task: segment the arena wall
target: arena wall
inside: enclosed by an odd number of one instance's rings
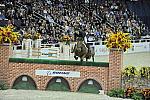
[[[101,86],[104,91],[106,92],[111,89],[113,88],[117,88],[121,86],[121,76],[122,58],[122,51],[112,50],[110,50],[109,59],[109,66],[86,66],[72,65],[68,65],[50,64],[39,64],[33,63],[13,62],[9,61],[9,58],[11,54],[11,50],[9,46],[1,46],[0,49],[0,80],[2,80],[6,81],[10,89],[13,85],[13,84],[18,77],[22,75],[26,75],[31,77],[35,82],[37,86],[37,89],[41,90],[45,90],[48,83],[53,77],[51,76],[40,76],[35,74],[35,70],[52,70],[71,71],[80,72],[80,77],[62,77],[68,81],[70,87],[70,91],[77,91],[82,83],[83,82],[88,79],[92,79],[97,81]]]

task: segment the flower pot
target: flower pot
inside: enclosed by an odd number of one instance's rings
[[[33,40],[33,46],[31,47],[36,48],[41,48],[41,43],[42,39],[35,39],[37,40]]]

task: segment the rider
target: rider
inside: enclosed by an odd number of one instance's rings
[[[88,53],[90,51],[90,47],[87,42],[88,42],[87,39],[86,34],[84,29],[84,31],[82,30],[79,31],[78,39],[76,40],[80,41],[84,41],[84,43],[88,49]]]

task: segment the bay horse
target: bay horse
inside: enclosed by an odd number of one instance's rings
[[[94,47],[89,47],[91,46],[88,47],[86,43],[84,41],[80,40],[75,44],[74,48],[72,48],[72,53],[74,53],[74,58],[77,60],[79,56],[80,58],[81,63],[84,59],[85,57],[87,62],[89,58],[90,60],[92,56],[93,63],[94,62],[94,58],[95,52],[94,51]]]

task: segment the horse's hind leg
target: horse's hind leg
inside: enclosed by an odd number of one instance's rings
[[[81,57],[81,62],[83,62],[83,59]]]
[[[92,58],[92,59],[94,63],[94,55]]]
[[[79,58],[76,56],[74,56],[75,60],[77,60]]]

